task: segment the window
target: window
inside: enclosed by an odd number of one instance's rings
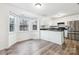
[[[27,31],[28,29],[28,27],[27,20],[22,19],[20,22],[20,31]]]
[[[9,20],[10,20],[9,31],[12,32],[14,31],[14,24],[15,18],[14,17],[10,17]]]
[[[37,30],[37,21],[35,21],[33,25],[33,30]]]

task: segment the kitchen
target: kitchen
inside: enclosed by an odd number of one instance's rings
[[[3,25],[0,25],[4,27],[1,28],[0,35],[1,35],[0,39],[4,39],[0,41],[1,44],[0,47],[1,50],[4,49],[8,48],[17,43],[18,42],[24,41],[27,40],[27,41],[31,39],[36,40],[38,40],[40,42],[39,40],[43,40],[49,42],[54,43],[60,46],[62,46],[63,49],[66,49],[66,46],[70,51],[74,50],[72,51],[77,50],[78,52],[79,47],[78,49],[79,45],[78,44],[79,40],[78,42],[79,34],[78,36],[79,27],[78,22],[79,24],[78,20],[79,22],[79,15],[78,11],[79,11],[78,9],[79,7],[78,4],[73,4],[75,3],[69,4],[57,4],[59,3],[53,4],[54,3],[43,4],[43,6],[45,5],[48,7],[44,7],[42,10],[41,8],[39,9],[35,6],[37,5],[42,6],[42,4],[38,3],[34,5],[32,3],[20,4],[16,3],[12,4],[13,3],[9,4],[10,3],[6,4],[0,4],[1,7],[3,7],[0,12],[3,12],[3,16],[1,13],[0,15],[2,16],[1,20],[2,20],[1,24]],[[29,8],[25,8],[25,6],[29,7]],[[74,11],[73,7],[74,5],[75,9]],[[53,7],[56,6],[55,8],[51,8],[53,6]],[[33,8],[33,10],[29,9],[31,8]],[[62,12],[59,12],[60,9]],[[35,12],[35,14],[33,13],[30,12],[34,12]],[[29,13],[28,10],[30,10],[30,11]],[[36,43],[35,47],[37,45]],[[35,10],[40,10],[38,11]],[[58,7],[59,5],[59,9]],[[77,6],[78,8],[76,8]],[[63,9],[64,11],[62,11]],[[71,13],[70,11],[71,9]],[[4,12],[5,10],[5,14]],[[50,6],[51,4],[51,7]],[[47,9],[44,9],[45,8]],[[50,11],[49,9],[50,8]],[[53,10],[55,11],[52,11]],[[44,12],[45,11],[47,12]],[[68,50],[67,51],[68,53]]]

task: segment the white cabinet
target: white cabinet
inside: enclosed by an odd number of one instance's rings
[[[64,39],[63,32],[61,31],[51,31],[45,30],[41,30],[40,33],[40,38],[44,40],[50,41],[51,42],[56,43],[61,45],[64,41]]]

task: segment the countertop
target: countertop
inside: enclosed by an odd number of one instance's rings
[[[53,29],[41,29],[39,30],[51,31],[63,31],[65,30]]]

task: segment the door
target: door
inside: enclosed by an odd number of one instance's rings
[[[10,46],[16,42],[16,17],[13,15],[9,15],[9,46]]]
[[[36,20],[31,20],[30,23],[30,29],[31,37],[34,39],[39,39],[39,30],[38,25],[39,27],[38,22],[38,20],[34,19]]]

